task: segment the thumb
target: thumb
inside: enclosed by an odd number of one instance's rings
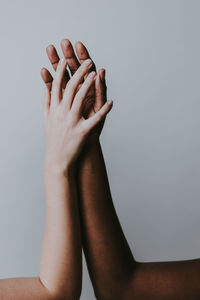
[[[91,117],[86,120],[85,122],[88,129],[88,131],[89,131],[94,128],[97,124],[101,122],[105,116],[109,113],[113,106],[113,101],[112,100],[105,102],[105,103],[97,113]]]

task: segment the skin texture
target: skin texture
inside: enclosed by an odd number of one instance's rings
[[[77,192],[75,182],[74,164],[87,136],[94,126],[108,113],[113,104],[107,102],[97,113],[86,120],[82,116],[82,106],[88,91],[95,79],[96,72],[91,72],[77,92],[77,88],[92,64],[91,60],[86,60],[74,74],[68,82],[66,88],[62,89],[63,78],[67,64],[67,60],[63,57],[59,62],[56,72],[51,91],[47,88],[44,104],[44,110],[45,138],[46,142],[45,153],[45,184],[47,201],[46,210],[46,223],[40,271],[40,277],[43,284],[52,288],[54,285],[59,287],[57,294],[61,292],[69,299],[79,299],[81,288],[81,240],[77,198]]]
[[[92,60],[87,60],[75,71],[63,90],[63,84],[64,76],[67,64],[67,60],[63,57],[57,65],[55,77],[51,84],[51,91],[47,87],[43,103],[44,119],[45,149],[44,176],[46,213],[45,226],[43,243],[40,264],[40,273],[38,277],[32,278],[13,278],[0,280],[0,299],[28,300],[72,300],[79,299],[81,293],[82,277],[82,250],[77,191],[75,177],[75,163],[87,137],[91,132],[105,117],[112,107],[112,102],[106,102],[97,113],[86,119],[82,117],[83,105],[90,88],[96,79],[96,73],[88,71],[92,65]]]
[[[103,125],[104,119],[93,130],[89,136],[78,159],[77,170],[78,170],[77,179],[79,194],[79,204],[83,246],[87,262],[89,272],[97,299],[106,300],[136,299],[140,300],[147,299],[153,300],[162,299],[182,300],[200,299],[200,260],[196,259],[187,261],[143,263],[135,260],[131,252],[122,230],[113,204],[102,151],[99,138]],[[85,47],[81,42],[77,42],[75,46],[77,57],[69,40],[66,39],[61,42],[61,47],[64,55],[69,61],[69,69],[73,73],[76,69],[84,60],[89,58],[89,53]],[[91,88],[88,98],[93,99],[93,104],[87,108],[85,117],[92,115],[106,102],[106,84],[104,78],[104,71],[101,69],[99,78],[95,83],[95,89]],[[47,49],[48,56],[55,70],[59,59],[54,46],[50,45]],[[47,69],[42,69],[41,74],[44,81],[50,90],[52,77]],[[66,76],[70,76],[68,72]]]

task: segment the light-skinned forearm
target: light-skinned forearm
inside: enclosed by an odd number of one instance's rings
[[[43,243],[40,266],[40,273],[38,277],[12,278],[4,279],[0,280],[0,299],[27,300],[34,300],[38,299],[43,300],[72,300],[79,299],[81,291],[82,279],[82,261],[79,216],[78,216],[76,190],[73,171],[62,173],[49,169],[45,171],[45,192],[46,212],[44,236]]]
[[[77,200],[76,189],[73,170],[64,173],[60,172],[55,172],[48,169],[45,172],[45,183],[46,205],[46,214],[45,231],[41,259],[40,278],[44,285],[54,294],[59,295],[65,295],[66,299],[78,299],[81,291],[81,281],[82,277],[81,270],[81,243],[79,219],[77,205]]]

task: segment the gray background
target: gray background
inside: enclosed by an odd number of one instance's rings
[[[43,86],[39,74],[41,66],[49,66],[45,51],[47,44],[54,43],[57,47],[62,38],[69,38],[74,42],[81,39],[87,46],[98,67],[105,67],[107,71],[108,93],[109,99],[114,99],[114,107],[106,123],[102,137],[102,142],[114,201],[124,230],[136,259],[142,261],[178,260],[200,257],[199,219],[200,209],[200,142],[199,138],[200,88],[200,40],[199,36],[200,20],[200,1],[153,0],[127,1],[87,0],[83,1],[1,1],[0,18],[1,47],[0,54],[1,63],[0,140],[1,151],[0,162],[0,189],[1,193],[0,212],[0,278],[18,276],[33,276],[38,274],[41,245],[43,234],[44,214],[43,167],[44,152],[42,113]],[[93,299],[92,289],[85,266],[82,299]]]

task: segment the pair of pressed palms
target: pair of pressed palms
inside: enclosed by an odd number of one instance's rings
[[[96,298],[104,300],[133,299],[180,299],[200,299],[200,260],[196,259],[187,261],[143,263],[135,260],[124,235],[114,208],[99,138],[107,113],[112,109],[112,101],[107,101],[106,96],[105,70],[101,69],[97,72],[86,48],[80,41],[75,44],[76,56],[72,45],[69,40],[65,39],[60,42],[64,58],[60,59],[54,46],[47,47],[47,53],[55,72],[54,80],[48,69],[42,68],[41,74],[46,86],[44,102],[45,159],[44,166],[45,199],[46,207],[45,227],[40,266],[40,273],[37,277],[4,279],[0,280],[0,299],[22,300],[27,299],[55,300],[60,299],[79,299],[81,294],[82,280],[82,247],[84,251],[91,280],[93,285]]]

